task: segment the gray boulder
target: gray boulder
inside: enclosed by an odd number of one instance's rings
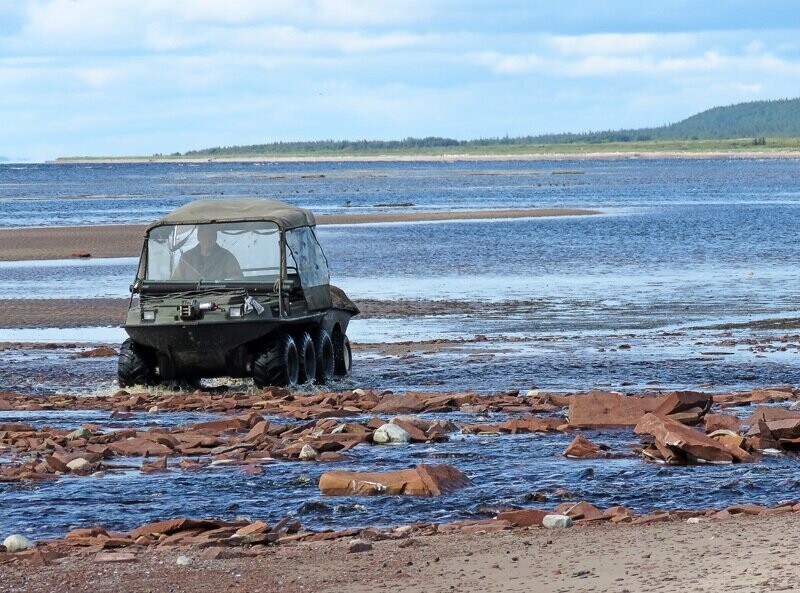
[[[4,540],[3,544],[8,552],[12,553],[26,550],[34,548],[35,544],[22,535],[14,534],[9,536]]]
[[[374,443],[383,444],[401,444],[410,442],[411,438],[408,432],[396,425],[392,424],[385,424],[374,431],[372,439]]]
[[[572,527],[573,523],[571,517],[564,515],[554,515],[547,515],[543,517],[542,524],[545,528],[567,528]]]

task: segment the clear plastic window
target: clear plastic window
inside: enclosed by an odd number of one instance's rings
[[[280,234],[277,224],[260,221],[217,224],[185,225],[167,225],[153,228],[148,235],[146,281],[196,281],[216,282],[227,281],[274,282],[280,274]]]
[[[314,286],[327,285],[329,281],[329,272],[327,261],[311,227],[300,227],[286,232],[287,254],[287,267],[290,273],[294,270],[299,274],[302,286],[306,288]]]

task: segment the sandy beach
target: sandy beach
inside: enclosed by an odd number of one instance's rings
[[[484,591],[489,592],[608,592],[743,591],[752,592],[797,591],[800,587],[800,564],[791,555],[800,542],[800,515],[792,513],[754,517],[744,515],[692,524],[681,521],[642,525],[587,524],[559,531],[537,527],[509,532],[439,535],[389,541],[374,541],[369,552],[349,553],[349,540],[231,550],[227,558],[210,559],[201,549],[153,547],[138,555],[136,561],[109,563],[97,562],[97,552],[78,552],[46,564],[0,558],[0,592],[25,591],[29,593],[85,590],[86,575],[91,574],[93,592],[214,592],[226,589],[241,591],[346,591],[364,592],[393,588],[414,592]],[[182,555],[188,558],[188,566],[178,566],[175,560]]]
[[[106,225],[102,226],[0,229],[0,261],[12,261],[73,258],[80,257],[137,257],[141,251],[145,225]],[[508,219],[594,215],[600,213],[594,210],[561,208],[544,208],[540,209],[522,209],[434,212],[385,212],[370,214],[321,215],[315,217],[318,225],[343,225],[381,223],[420,222],[494,219]]]

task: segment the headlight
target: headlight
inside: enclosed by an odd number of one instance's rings
[[[229,317],[234,318],[234,317],[238,318],[243,316],[243,309],[241,305],[239,306],[234,306],[230,307],[228,311]]]
[[[147,321],[154,321],[156,316],[156,311],[154,310],[146,310],[146,309],[142,311],[142,320]]]

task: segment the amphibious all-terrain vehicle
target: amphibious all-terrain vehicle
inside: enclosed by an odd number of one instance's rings
[[[199,200],[186,204],[148,226],[124,328],[130,337],[121,346],[117,375],[121,387],[137,384],[152,385],[171,381],[195,384],[203,377],[252,377],[256,386],[289,386],[310,381],[325,383],[335,375],[347,375],[353,358],[346,332],[350,318],[359,311],[340,289],[330,286],[328,264],[314,232],[315,222],[312,212],[270,199]]]

